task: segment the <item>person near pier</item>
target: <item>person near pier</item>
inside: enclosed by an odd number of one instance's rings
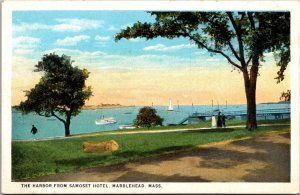
[[[226,128],[226,118],[224,114],[222,114],[222,119],[221,117],[222,121],[222,127],[225,128]]]
[[[216,128],[216,119],[214,115],[212,115],[212,122],[211,126],[212,128]]]
[[[222,127],[222,121],[221,116],[221,112],[218,113],[217,123],[217,127],[220,128]]]

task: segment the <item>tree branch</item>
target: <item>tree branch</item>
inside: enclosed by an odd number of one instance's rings
[[[228,43],[231,50],[235,57],[240,61],[241,61],[241,59],[238,55],[237,53],[233,47],[232,42],[231,44],[230,40],[228,40]]]
[[[246,63],[247,67],[252,59],[252,55],[251,55]]]
[[[51,114],[53,114],[51,115],[55,117],[62,122],[65,123],[65,120],[64,120],[56,115],[52,110]]]
[[[237,36],[239,48],[240,58],[241,63],[242,67],[245,67],[246,65],[244,54],[244,48],[242,40],[242,38],[241,34],[240,29],[235,22],[231,12],[226,12],[232,24]]]
[[[238,60],[241,62],[241,60],[240,55],[239,57],[233,46],[229,38],[227,41],[227,42],[232,52],[237,59]],[[206,17],[206,20],[210,22],[210,23],[214,25],[218,28],[221,28],[220,24],[219,24],[215,22],[214,21],[214,17],[211,21],[210,19]]]
[[[237,64],[230,59],[230,57],[223,52],[218,50],[212,49],[207,46],[203,43],[201,42],[197,39],[191,35],[186,32],[185,31],[185,36],[189,37],[192,40],[201,47],[206,49],[207,51],[215,53],[218,53],[224,56],[228,61],[228,62],[237,68],[241,70],[242,70],[242,67]]]
[[[248,17],[251,25],[251,27],[254,31],[255,27],[255,23],[251,12],[247,12]]]
[[[49,116],[41,114],[42,113],[36,112],[39,116],[48,117],[49,117]]]

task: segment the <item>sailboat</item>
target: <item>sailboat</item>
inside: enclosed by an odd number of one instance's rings
[[[168,111],[173,111],[174,109],[170,98],[169,102],[169,106],[167,110]]]

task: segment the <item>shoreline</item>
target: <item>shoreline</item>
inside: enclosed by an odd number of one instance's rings
[[[107,109],[118,108],[122,108],[135,107],[135,105],[128,105],[128,106],[116,104],[115,105],[113,104],[111,105],[90,105],[84,106],[83,105],[82,110],[88,110],[103,109]]]
[[[42,138],[34,140],[30,139],[16,139],[11,141],[14,142],[23,142],[40,141],[61,140],[62,140],[85,137],[90,137],[102,135],[112,135],[131,134],[152,133],[163,133],[180,132],[189,131],[210,130],[218,130],[234,128],[243,128],[246,126],[243,124],[232,124],[234,125],[230,125],[225,128],[213,128],[209,126],[199,127],[186,127],[186,125],[182,125],[177,128],[166,126],[170,128],[164,129],[160,128],[156,129],[149,129],[139,128],[128,130],[122,130],[118,129],[114,130],[102,131],[87,133],[74,134],[68,137],[63,136],[59,136]],[[260,127],[279,126],[291,126],[290,120],[289,123],[279,122],[281,123],[265,123],[259,124]]]

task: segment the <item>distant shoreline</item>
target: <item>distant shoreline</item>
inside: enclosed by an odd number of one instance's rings
[[[91,110],[96,109],[106,109],[117,108],[121,108],[134,107],[134,105],[130,105],[128,106],[117,104],[102,104],[100,105],[87,105],[83,106],[82,110],[83,109],[86,110],[93,109]]]
[[[144,106],[142,105],[130,105],[112,104],[102,104],[98,105],[85,105],[81,108],[84,110],[104,109],[122,108],[126,108],[138,106]],[[288,101],[281,101],[277,102],[267,102],[257,103],[257,105],[260,104],[290,104],[290,102]],[[228,104],[228,106],[233,105],[247,105],[245,104],[242,103],[238,104]],[[208,104],[206,105],[205,105],[196,104],[192,106],[209,106]],[[162,105],[154,105],[157,106],[167,107],[168,106]],[[181,106],[190,106],[192,105],[178,105]],[[14,108],[18,107],[15,105],[11,107]],[[221,106],[225,106],[223,105],[218,105]],[[215,107],[217,106],[216,104]]]

